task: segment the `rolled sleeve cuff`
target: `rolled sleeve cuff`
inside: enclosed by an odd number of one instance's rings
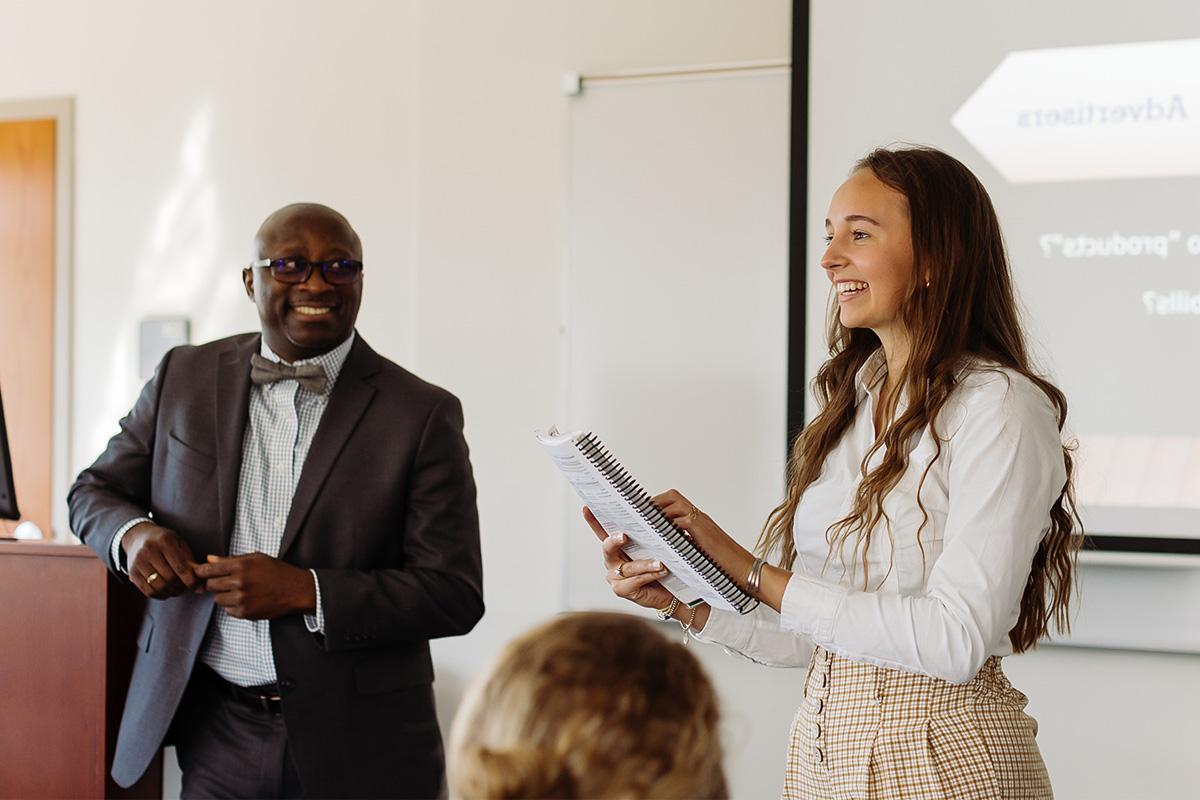
[[[691,631],[692,638],[705,643],[717,644],[738,652],[744,651],[748,647],[754,633],[754,623],[746,617],[732,612],[712,609],[702,631]]]
[[[775,611],[761,604],[748,614],[742,615],[724,611],[713,611],[701,632],[694,635],[699,641],[719,645],[728,654],[762,665],[774,667],[801,667],[807,664],[811,657],[812,645],[810,640],[794,632],[782,629],[779,616]]]
[[[819,644],[827,644],[832,642],[837,619],[849,590],[845,587],[798,574],[793,574],[785,590],[780,607],[780,624],[783,629],[797,632]]]
[[[306,627],[308,631],[315,634],[318,633],[324,635],[325,629],[325,624],[319,579],[315,570],[309,569],[314,581],[315,595],[315,614],[305,614],[304,617]]]
[[[128,572],[120,557],[121,549],[121,544],[126,533],[135,526],[144,522],[152,522],[153,520],[148,517],[138,517],[127,522],[119,528],[113,538],[110,548],[110,562],[112,570],[121,574],[128,575]]]

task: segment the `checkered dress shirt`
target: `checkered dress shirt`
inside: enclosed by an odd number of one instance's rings
[[[228,549],[231,556],[259,552],[277,558],[294,494],[311,442],[354,339],[354,334],[335,349],[319,357],[297,361],[294,365],[319,364],[328,376],[324,393],[312,393],[293,379],[251,386],[248,423],[244,437],[234,528]],[[210,624],[201,653],[202,660],[229,682],[244,686],[257,686],[277,682],[269,620],[249,620],[234,618],[218,606]],[[311,570],[316,587],[316,614],[304,616],[307,628],[314,633],[323,632],[324,624],[319,581],[315,572]],[[114,538],[112,553],[115,565],[123,535],[134,525],[149,518],[137,518],[126,523]],[[275,363],[282,360],[262,341],[260,354]]]
[[[298,365],[314,363],[323,367],[328,380],[323,394],[312,393],[292,379],[250,387],[249,422],[245,432],[234,529],[228,553],[232,556],[258,552],[277,557],[298,480],[315,432],[354,338],[352,334],[344,343],[320,357],[294,362]],[[268,620],[236,619],[217,607],[201,653],[202,659],[226,680],[244,686],[271,684],[277,679]],[[306,615],[306,624],[313,633],[323,629],[318,582],[316,616]],[[282,360],[262,341],[261,356],[275,362]]]

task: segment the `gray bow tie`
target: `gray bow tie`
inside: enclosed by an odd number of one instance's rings
[[[316,394],[323,394],[327,384],[327,377],[323,368],[318,364],[310,364],[295,366],[269,360],[257,354],[251,354],[251,381],[257,385],[267,384],[285,380],[295,380],[304,388]]]

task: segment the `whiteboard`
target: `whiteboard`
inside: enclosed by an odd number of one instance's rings
[[[753,544],[766,517],[782,495],[786,445],[789,125],[790,77],[786,69],[730,75],[704,75],[592,85],[569,100],[566,274],[565,278],[566,416],[561,429],[595,431],[652,495],[676,487],[746,546]],[[597,540],[580,518],[578,499],[565,486],[566,504],[563,598],[566,609],[632,609],[612,595],[604,579]]]

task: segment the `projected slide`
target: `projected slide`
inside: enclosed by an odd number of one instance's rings
[[[1200,39],[1011,52],[951,119],[953,124],[1011,183],[1200,175],[1200,110],[1196,104],[1200,96]]]
[[[1192,552],[1200,541],[1200,28],[1189,38],[1123,42],[1048,48],[1022,46],[1025,30],[1015,24],[990,31],[995,40],[977,53],[958,52],[971,78],[929,82],[914,74],[906,80],[929,97],[902,110],[898,124],[888,124],[882,114],[864,123],[875,135],[855,138],[863,148],[898,140],[923,142],[944,148],[967,163],[990,190],[1004,226],[1015,275],[1039,360],[1065,392],[1070,404],[1070,430],[1080,439],[1078,489],[1088,531],[1121,548]],[[812,201],[823,214],[827,198]]]
[[[952,124],[1006,180],[1036,204],[1046,203],[1034,228],[1026,218],[1007,229],[1023,297],[1043,333],[1055,373],[1068,383],[1074,428],[1080,439],[1079,495],[1092,530],[1111,534],[1200,537],[1200,221],[1200,39],[1013,52],[1006,57],[952,117]]]

